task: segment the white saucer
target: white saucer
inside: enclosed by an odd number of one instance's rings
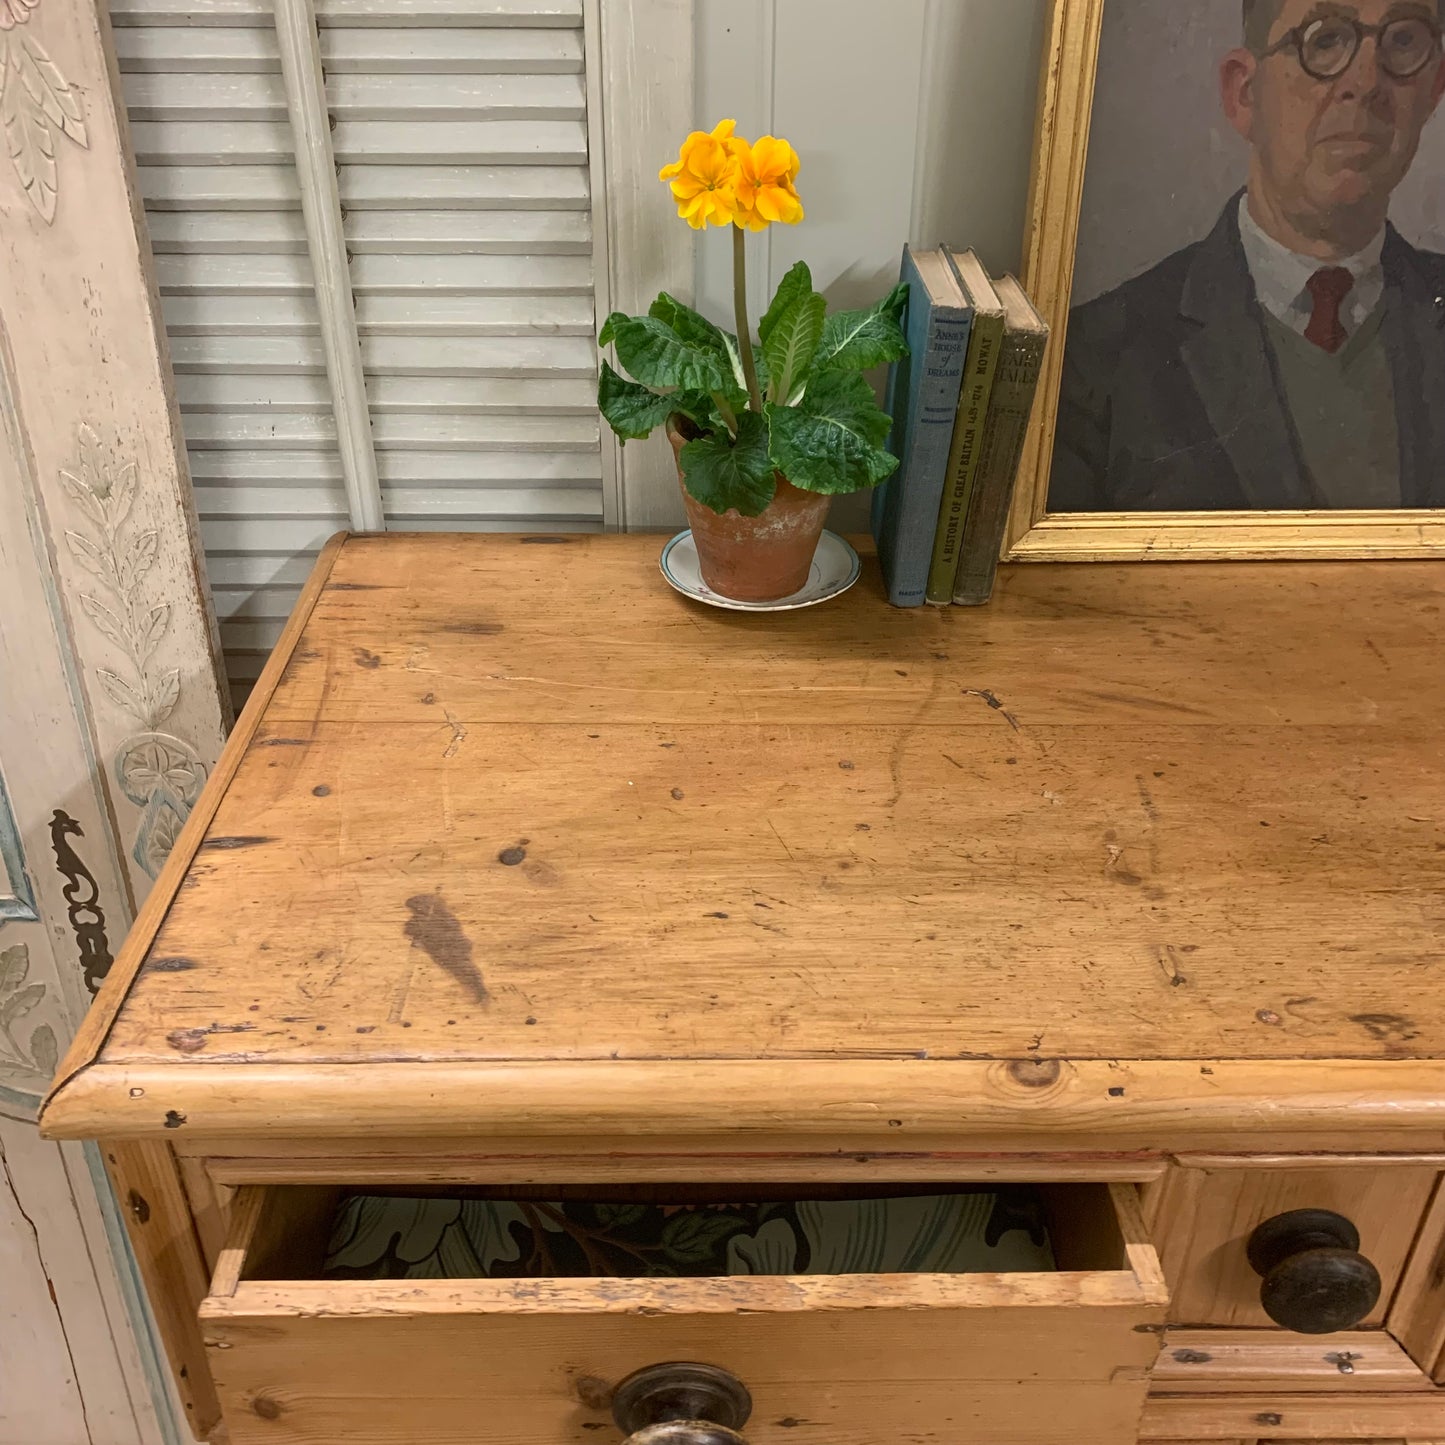
[[[711,591],[702,580],[695,541],[690,530],[686,530],[669,540],[661,553],[660,568],[666,581],[681,594],[714,607],[745,612],[771,612],[802,609],[820,604],[847,591],[858,580],[860,565],[857,554],[848,542],[832,532],[824,531],[814,556],[807,585],[792,595],[775,601],[753,602],[735,600]]]

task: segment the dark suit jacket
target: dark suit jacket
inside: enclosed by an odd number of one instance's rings
[[[1069,321],[1049,511],[1306,510],[1326,505],[1308,475],[1282,394],[1239,233],[1237,196],[1208,238],[1169,257],[1153,270],[1072,311]],[[1405,507],[1445,508],[1445,256],[1416,250],[1390,226],[1382,255],[1386,284],[1382,330],[1392,367],[1399,430],[1402,500]]]

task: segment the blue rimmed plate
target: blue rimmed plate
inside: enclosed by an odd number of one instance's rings
[[[818,605],[844,593],[857,581],[860,573],[859,557],[848,542],[832,532],[824,531],[814,556],[807,585],[790,596],[771,602],[751,602],[735,600],[712,591],[702,580],[695,541],[690,530],[685,530],[668,541],[661,554],[660,568],[665,579],[679,593],[710,606],[745,612],[772,612],[802,609]]]

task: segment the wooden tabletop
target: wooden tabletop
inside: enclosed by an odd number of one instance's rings
[[[658,537],[390,535],[333,541],[186,832],[62,1071],[43,1123],[52,1135],[445,1133],[948,1131],[1128,1144],[1170,1138],[1338,1136],[1341,1112],[1372,1138],[1445,1144],[1445,997],[1441,993],[1445,792],[1445,570],[1433,562],[1005,568],[991,608],[891,610],[871,556],[848,596],[812,611],[754,616],[709,610],[672,593],[657,572]]]

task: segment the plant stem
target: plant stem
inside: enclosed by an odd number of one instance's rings
[[[735,223],[733,227],[734,282],[735,314],[740,355],[749,395],[751,411],[762,415],[763,408],[751,339],[746,300],[746,268],[745,249],[746,231]]]

